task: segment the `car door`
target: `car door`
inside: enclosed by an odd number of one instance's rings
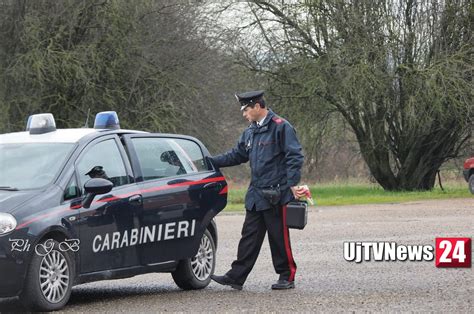
[[[135,219],[142,208],[142,198],[134,181],[128,158],[116,134],[101,138],[90,143],[75,161],[75,171],[78,184],[83,196],[85,182],[92,178],[103,178],[111,181],[114,185],[113,189],[105,195],[97,195],[89,209],[81,208],[80,217],[78,224],[81,243],[80,256],[80,273],[86,273],[128,267],[138,265],[137,244],[136,235],[138,231]]]
[[[138,217],[140,231],[148,241],[139,246],[140,261],[144,265],[163,263],[190,257],[196,254],[200,240],[207,226],[213,217],[226,206],[227,194],[227,184],[221,173],[213,170],[204,157],[209,154],[204,146],[194,138],[168,135],[148,134],[133,134],[125,137],[131,160],[133,170],[143,198],[143,210]]]

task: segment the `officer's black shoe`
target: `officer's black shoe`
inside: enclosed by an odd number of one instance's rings
[[[273,284],[271,287],[272,290],[280,290],[291,289],[295,288],[295,286],[294,281],[283,280],[281,279],[276,282],[278,283]]]
[[[227,285],[237,290],[242,290],[242,285],[241,285],[237,283],[232,279],[226,275],[220,276],[215,275],[211,275],[211,279],[218,283],[222,285]]]

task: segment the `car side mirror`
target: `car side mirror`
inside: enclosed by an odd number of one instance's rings
[[[93,200],[96,195],[105,194],[111,191],[113,187],[113,183],[110,181],[105,179],[99,178],[95,178],[88,180],[84,185],[84,189],[86,193],[84,198],[82,202],[82,207],[85,208],[90,208],[90,206]]]

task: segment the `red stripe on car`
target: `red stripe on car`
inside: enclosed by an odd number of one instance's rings
[[[21,224],[16,227],[16,230],[20,229],[34,222],[48,217],[59,213],[64,212],[69,210],[69,208],[65,208],[63,207],[55,211],[38,216],[27,221]]]
[[[176,188],[176,187],[189,186],[203,184],[211,182],[216,182],[225,181],[225,177],[221,176],[221,177],[210,178],[196,181],[181,182],[179,183],[163,186],[161,186],[143,190],[139,190],[138,193],[144,194],[145,193]],[[66,207],[62,207],[55,211],[38,216],[27,221],[17,226],[16,230],[20,229],[36,221],[49,217],[53,215],[73,209],[79,209],[78,205],[74,206],[69,205]],[[102,203],[121,199],[137,194],[137,191],[133,192],[130,192],[126,194],[123,194],[116,196],[109,197],[92,202],[95,203]]]
[[[228,186],[226,185],[219,193],[219,195],[227,194],[228,192]]]

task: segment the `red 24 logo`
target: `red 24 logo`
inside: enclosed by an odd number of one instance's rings
[[[471,268],[471,238],[436,238],[436,259],[435,263],[436,267],[456,267]]]

